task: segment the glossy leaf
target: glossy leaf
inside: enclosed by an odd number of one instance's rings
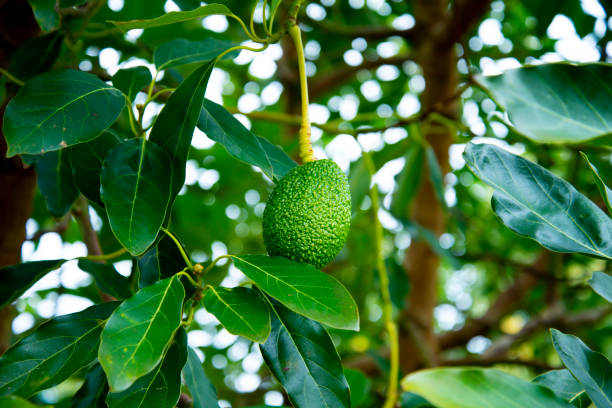
[[[355,302],[346,288],[332,276],[326,274],[307,264],[297,262],[281,257],[270,257],[262,255],[252,255],[236,256],[232,255],[235,266],[265,292],[279,301],[293,311],[309,318],[339,329],[358,330],[359,326],[359,315]]]
[[[467,144],[464,157],[471,170],[486,183],[494,188],[492,203],[494,211],[509,228],[522,235],[532,238],[548,249],[560,252],[576,252],[608,259],[612,258],[612,221],[605,213],[568,183],[542,167],[502,149],[488,144]]]
[[[40,154],[91,140],[98,136],[116,120],[126,101],[120,91],[106,84],[92,74],[73,70],[62,70],[41,74],[27,81],[7,106],[4,118],[3,129],[8,145],[8,157],[18,154]]]
[[[224,146],[231,155],[248,164],[258,167],[271,179],[275,181],[280,180],[289,170],[297,165],[281,148],[271,143],[266,139],[253,134],[247,129],[230,113],[224,107],[209,100],[205,100],[198,123],[198,128],[205,133],[208,137]]]
[[[581,153],[582,156],[587,163],[593,175],[596,185],[601,196],[605,204],[608,211],[608,214],[612,214],[612,206],[610,202],[612,198],[612,191],[605,183],[596,167],[590,162],[587,155],[582,152]]]
[[[97,138],[89,142],[76,145],[69,149],[70,165],[73,175],[74,182],[78,190],[88,199],[94,202],[102,208],[104,208],[104,204],[100,197],[100,180],[102,167],[104,159],[109,151],[121,141],[120,137],[110,130],[106,130]]]
[[[154,143],[143,138],[127,140],[117,145],[109,151],[104,161],[101,176],[101,198],[106,207],[111,229],[117,238],[132,254],[137,255],[143,253],[154,241],[164,220],[170,195],[171,175],[169,171],[171,163],[167,154]]]
[[[221,15],[231,15],[232,13],[225,5],[219,4],[210,4],[188,11],[173,11],[156,18],[144,20],[118,21],[113,21],[114,24],[123,31],[127,31],[133,29],[142,29],[155,27],[182,22],[216,14]]]
[[[578,338],[572,335],[567,335],[555,329],[551,329],[551,333],[553,344],[563,363],[580,384],[584,387],[585,391],[597,407],[612,407],[612,364],[606,357],[599,353],[593,351],[589,348]]]
[[[0,359],[0,395],[14,394],[19,396],[28,397],[39,391],[53,386],[63,381],[79,369],[86,366],[95,359],[102,329],[106,320],[117,306],[119,302],[108,302],[87,308],[83,311],[54,318],[44,323],[33,332],[11,347]]]
[[[185,382],[193,400],[193,408],[219,408],[216,389],[215,388],[208,378],[196,353],[188,346],[188,355],[186,364],[182,371]]]
[[[44,198],[50,213],[57,218],[61,217],[67,213],[78,196],[79,193],[74,182],[69,160],[69,153],[65,148],[64,150],[52,151],[45,154],[39,159],[36,165],[38,186]]]
[[[396,178],[397,182],[397,186],[393,193],[391,207],[392,214],[399,218],[407,218],[409,207],[419,188],[423,166],[423,161],[425,154],[422,144],[414,143],[408,147],[407,153],[404,155],[405,161],[404,167]]]
[[[573,408],[570,404],[554,395],[549,389],[527,382],[511,375],[497,370],[466,367],[452,367],[421,370],[409,375],[402,380],[402,386],[405,391],[413,392],[425,398],[439,408],[472,408],[476,407],[499,408]]]
[[[187,337],[183,329],[179,329],[176,334],[173,343],[164,354],[163,359],[151,372],[137,380],[134,384],[124,391],[115,393],[109,393],[106,400],[109,408],[174,408],[179,400],[181,388],[181,371],[187,359]]]
[[[609,302],[612,302],[612,277],[602,272],[594,272],[592,277],[589,283],[593,290]]]
[[[100,364],[96,363],[89,371],[86,376],[83,384],[71,400],[70,408],[107,408],[105,401],[108,390],[108,386],[104,372]]]
[[[40,27],[44,31],[50,31],[58,28],[60,21],[59,15],[55,9],[56,1],[54,0],[28,0],[32,8],[33,13],[36,20]]]
[[[35,405],[28,401],[16,396],[11,395],[5,396],[0,397],[0,406],[3,408],[39,408],[41,406]]]
[[[142,90],[147,85],[151,83],[152,77],[150,70],[147,67],[141,66],[129,68],[119,70],[113,75],[112,80],[113,85],[127,96],[130,101],[134,101],[136,94]]]
[[[584,392],[584,387],[579,383],[576,380],[566,368],[561,370],[553,370],[545,373],[533,379],[532,382],[545,387],[554,392],[558,397],[571,402],[576,399],[581,397]],[[585,407],[589,405],[586,403]]]
[[[103,264],[84,259],[78,261],[78,267],[82,270],[89,273],[94,279],[97,285],[101,291],[114,297],[117,299],[124,299],[130,297],[132,294],[130,287],[130,283],[128,279],[119,274],[112,264]]]
[[[9,266],[0,269],[0,275],[2,278],[2,285],[0,285],[0,306],[13,302],[35,283],[45,275],[50,272],[58,268],[66,261],[62,259],[58,260],[48,260],[28,262]]]
[[[338,354],[329,335],[321,325],[291,311],[274,301],[272,317],[272,332],[265,344],[259,346],[266,363],[273,374],[285,389],[293,405],[297,408],[346,408],[350,407],[349,389]]]
[[[171,189],[172,197],[170,204],[183,186],[185,178],[185,168],[188,153],[195,127],[199,116],[207,85],[213,66],[213,62],[209,62],[197,69],[188,77],[181,84],[172,94],[156,120],[149,137],[150,141],[155,143],[168,153],[171,160],[172,187]]]
[[[237,287],[232,289],[221,287],[216,287],[208,286],[204,295],[203,301],[207,311],[215,316],[228,332],[241,336],[258,343],[264,343],[270,334],[270,314],[266,303],[255,290],[243,287]]]
[[[365,376],[365,374],[360,371],[351,369],[345,369],[344,372],[345,377],[349,385],[350,393],[351,407],[357,407],[361,404],[365,402],[370,392],[372,384],[370,379]]]
[[[612,113],[609,108],[609,102],[612,95],[612,89],[609,85],[612,81],[612,67],[602,64],[574,65],[564,64],[545,64],[509,70],[498,76],[484,77],[482,81],[495,99],[507,112],[511,122],[516,131],[537,142],[544,143],[580,143],[612,133]]]
[[[208,61],[214,59],[224,51],[234,46],[239,45],[231,41],[212,38],[208,38],[201,41],[191,41],[184,39],[176,39],[162,45],[155,49],[154,56],[154,62],[157,69],[162,70],[181,65],[191,63]],[[223,58],[237,57],[238,51],[226,54]]]
[[[111,391],[118,392],[126,390],[139,378],[148,373],[159,364],[181,322],[181,310],[184,297],[184,288],[177,277],[172,277],[158,282],[139,291],[135,295],[123,302],[111,316],[102,333],[98,358],[107,376]]]
[[[175,243],[165,233],[156,246],[145,253],[138,262],[140,274],[139,279],[139,289],[150,285],[161,279],[170,277],[182,270],[187,266],[182,256]]]

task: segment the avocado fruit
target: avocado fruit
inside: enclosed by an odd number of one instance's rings
[[[319,269],[332,261],[343,247],[349,231],[351,216],[351,199],[347,177],[337,164],[331,160],[323,159],[309,162],[291,169],[279,182],[272,192],[264,210],[262,227],[265,246],[270,256],[282,256],[300,262],[309,264]]]

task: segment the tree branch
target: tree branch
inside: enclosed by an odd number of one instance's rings
[[[403,30],[385,26],[357,26],[345,25],[334,23],[329,23],[324,20],[322,21],[316,21],[304,16],[302,19],[309,25],[316,27],[317,29],[327,33],[341,35],[351,37],[362,37],[368,40],[375,40],[384,39],[393,36],[398,36],[408,40],[412,39],[418,32],[414,27]]]
[[[455,0],[452,15],[446,27],[445,33],[443,37],[452,42],[458,42],[488,10],[490,5],[491,0]]]

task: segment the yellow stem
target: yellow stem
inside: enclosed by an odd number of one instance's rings
[[[118,250],[108,254],[102,255],[92,255],[76,258],[79,259],[83,259],[95,261],[102,261],[112,259],[117,257],[123,254],[127,251],[125,248],[122,248]]]
[[[298,24],[296,23],[289,28],[289,33],[295,45],[297,56],[299,72],[301,95],[301,104],[302,111],[301,126],[299,132],[299,154],[303,163],[309,162],[315,160],[313,153],[312,146],[310,138],[311,134],[309,115],[309,105],[307,79],[305,68],[305,60],[301,36],[301,32]]]
[[[246,50],[254,52],[259,52],[263,51],[268,48],[269,44],[265,43],[262,47],[263,48],[259,48],[259,49],[241,45],[242,46],[236,46],[228,49],[224,51],[216,57],[215,62],[215,64],[224,56],[229,53],[236,50]]]
[[[151,96],[151,100],[153,101],[160,95],[164,93],[171,92],[175,91],[176,88],[165,88],[160,90]]]
[[[376,266],[378,271],[383,305],[383,318],[385,322],[385,327],[387,331],[390,348],[390,368],[386,398],[383,408],[392,408],[395,406],[397,399],[398,375],[399,371],[399,344],[397,324],[393,319],[392,312],[392,303],[389,288],[389,282],[388,275],[384,261],[382,250],[383,230],[378,217],[379,207],[379,198],[377,186],[373,183],[370,190],[370,195],[372,203],[372,212],[374,224],[374,234],[376,261]],[[375,175],[375,167],[372,159],[369,153],[364,151],[363,154],[363,159],[371,178]]]
[[[267,0],[264,0],[263,5],[262,11],[262,15],[264,31],[268,37],[271,35],[271,25],[269,30],[269,28],[268,28],[266,12]]]
[[[26,85],[25,84],[25,82],[19,79],[14,76],[8,71],[2,68],[0,68],[0,74],[4,75],[5,76],[12,82],[20,86]]]
[[[128,111],[130,127],[135,136],[139,136],[140,134],[137,129],[136,124],[136,120],[134,116],[133,110],[132,103],[126,95],[125,97],[127,104],[127,111]]]
[[[169,236],[173,241],[179,250],[185,262],[189,269],[193,269],[193,266],[189,258],[185,252],[182,246],[178,240],[170,231],[163,227],[160,229]]]
[[[231,258],[231,255],[222,255],[213,260],[204,270],[202,275],[206,275],[221,259],[228,258],[228,259]]]
[[[196,288],[200,287],[199,283],[194,280],[188,273],[184,271],[181,271],[176,274],[178,276],[185,276]]]

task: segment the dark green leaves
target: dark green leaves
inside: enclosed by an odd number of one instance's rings
[[[116,21],[112,22],[120,29],[124,31],[140,28],[142,29],[156,27],[181,22],[216,14],[227,15],[231,15],[232,13],[225,5],[219,4],[209,4],[190,11],[172,12],[167,13],[159,17],[147,20]]]
[[[60,19],[59,15],[55,9],[56,0],[28,0],[31,6],[34,13],[35,18],[40,27],[44,31],[49,31],[58,28]]]
[[[268,308],[265,302],[255,290],[247,288],[239,287],[231,289],[220,287],[215,287],[209,286],[206,290],[203,301],[207,311],[214,315],[220,322],[230,333],[242,336],[255,342],[261,343],[265,342],[270,332],[270,317]]]
[[[183,377],[193,399],[193,408],[219,408],[218,401],[215,388],[208,378],[196,353],[188,346],[188,355],[187,362],[183,370]]]
[[[612,364],[602,354],[595,352],[590,349],[578,338],[574,336],[564,334],[557,330],[551,328],[551,334],[554,346],[564,364],[572,374],[584,388],[586,392],[593,402],[598,407],[612,407]]]
[[[247,129],[222,106],[205,99],[198,122],[198,128],[204,132],[211,139],[223,145],[231,155],[251,165],[258,167],[271,179],[275,181],[279,180],[292,168],[297,164],[279,148],[263,138],[253,134]]]
[[[596,167],[589,160],[587,155],[582,152],[581,153],[582,156],[587,163],[592,173],[597,187],[600,194],[603,199],[609,214],[612,214],[612,206],[610,202],[612,198],[612,191],[605,183]]]
[[[438,408],[472,408],[476,407],[499,408],[573,408],[570,404],[557,397],[548,389],[522,380],[506,373],[492,369],[468,368],[459,367],[455,368],[441,368],[422,370],[409,375],[402,380],[404,390],[413,392],[424,397]]]
[[[236,45],[233,41],[223,40],[212,38],[208,38],[201,41],[191,41],[184,39],[177,39],[164,44],[158,47],[154,53],[154,62],[157,69],[162,70],[181,65],[190,63],[208,61],[216,58],[222,52]],[[229,53],[224,57],[229,57],[233,53]]]
[[[74,396],[71,402],[70,408],[106,408],[105,400],[108,392],[108,386],[104,372],[101,366],[97,363],[90,369],[85,378],[84,383]]]
[[[534,239],[546,248],[560,252],[576,252],[604,258],[612,258],[612,221],[605,213],[568,183],[540,166],[492,145],[484,144],[468,144],[463,156],[473,172],[486,183],[493,187],[495,191],[492,201],[492,205],[495,212],[507,226],[516,232]]]
[[[8,143],[8,157],[18,154],[39,154],[87,141],[92,140],[113,123],[123,108],[125,100],[120,91],[106,84],[92,74],[73,70],[46,72],[29,80],[9,103],[4,116],[3,131]]]
[[[212,61],[195,70],[171,95],[158,117],[152,129],[149,140],[162,148],[170,157],[172,165],[172,184],[170,205],[184,184],[185,176],[185,168],[187,157],[193,134],[199,116],[207,85],[213,66]],[[164,16],[173,14],[169,13]]]
[[[351,330],[359,330],[359,316],[355,302],[345,287],[332,277],[307,264],[295,262],[281,257],[271,257],[260,255],[232,256],[235,266],[239,269],[259,287],[265,292],[276,299],[295,312],[335,328]]]
[[[181,254],[176,245],[168,235],[164,234],[155,247],[151,249],[138,261],[138,265],[140,274],[139,279],[139,288],[143,288],[156,282],[161,279],[173,276],[178,272],[182,270],[187,266]]]
[[[164,220],[169,199],[170,191],[171,174],[168,170],[171,162],[166,153],[155,144],[143,138],[127,140],[119,144],[109,152],[104,162],[101,175],[101,198],[105,205],[109,219],[111,228],[117,238],[132,254],[137,255],[143,253],[154,241]]]
[[[159,364],[175,332],[180,325],[182,302],[184,298],[184,288],[177,277],[172,277],[158,282],[141,290],[129,299],[123,302],[111,316],[102,334],[98,358],[106,373],[111,390],[115,392],[123,391],[130,387],[137,379],[148,373]]]
[[[39,391],[60,383],[71,375],[77,370],[87,365],[94,360],[100,339],[100,335],[106,319],[118,305],[116,301],[93,306],[81,312],[57,317],[43,324],[35,331],[10,348],[0,359],[0,395],[13,394],[28,397]]]
[[[499,104],[506,110],[512,123],[518,132],[537,142],[544,143],[558,142],[579,143],[610,134],[612,130],[612,113],[609,108],[612,89],[609,85],[612,81],[612,67],[602,64],[577,65],[563,64],[548,64],[509,70],[498,76],[481,78],[485,85]]]
[[[58,218],[67,213],[78,196],[78,190],[74,183],[71,169],[69,161],[69,152],[64,149],[57,151],[52,151],[45,154],[40,158],[36,165],[38,186],[45,199],[49,211],[53,216]]]
[[[351,406],[350,401],[348,384],[344,376],[340,359],[328,334],[320,324],[292,312],[281,305],[275,302],[272,317],[272,332],[266,343],[260,346],[261,351],[266,363],[274,375],[285,389],[293,405],[298,408],[347,408]]]
[[[134,384],[124,391],[115,393],[109,393],[106,401],[109,408],[174,408],[179,400],[181,385],[181,380],[180,376],[187,357],[187,337],[183,329],[179,329],[176,334],[172,344],[164,355],[162,362],[149,373],[143,377],[137,380]]]
[[[553,391],[558,397],[571,402],[577,399],[583,400],[584,391],[584,387],[579,383],[576,380],[566,368],[562,370],[555,370],[547,372],[539,376],[532,380],[533,383],[543,386]]]
[[[596,293],[597,293],[608,301],[612,303],[612,277],[602,272],[594,272],[592,277],[589,283]]]
[[[5,267],[0,270],[0,275],[2,278],[2,285],[0,285],[0,307],[13,301],[23,294],[28,288],[49,272],[58,268],[66,261],[64,260],[45,260],[23,263]]]
[[[129,280],[124,277],[117,272],[113,265],[97,263],[86,259],[81,259],[78,263],[79,268],[93,276],[94,280],[101,291],[114,297],[117,299],[122,299],[130,297],[132,295],[130,287]]]
[[[151,73],[149,69],[143,66],[139,66],[131,68],[123,69],[116,72],[112,79],[113,85],[124,93],[130,101],[134,101],[134,98],[140,90],[152,81]]]

